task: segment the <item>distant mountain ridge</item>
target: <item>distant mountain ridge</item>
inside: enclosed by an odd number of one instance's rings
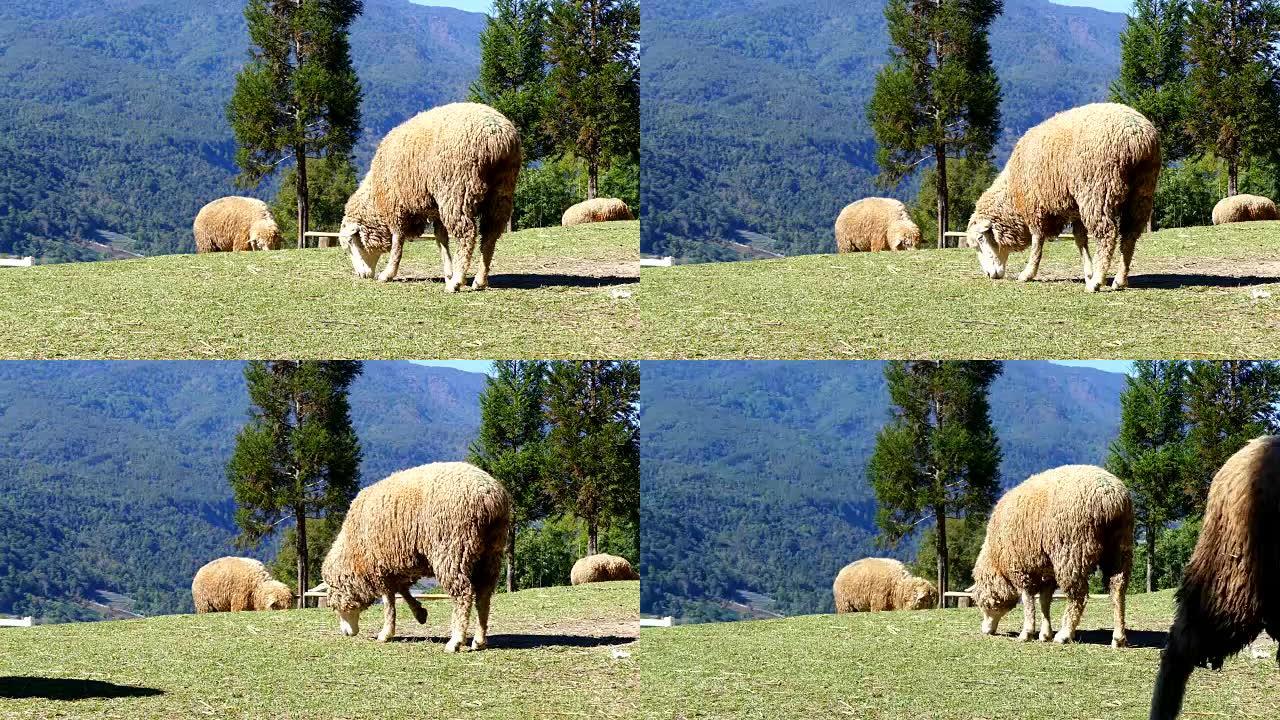
[[[894,550],[876,544],[875,496],[864,475],[877,433],[890,416],[882,363],[876,362],[646,362],[643,366],[641,412],[642,450],[642,611],[703,620],[736,616],[722,608],[742,592],[768,595],[785,615],[831,610],[830,580],[841,566],[860,557],[889,554],[909,558],[915,551],[909,542]],[[1008,362],[992,390],[992,415],[1003,450],[1002,481],[1007,488],[1037,471],[1069,463],[1103,463],[1119,423],[1119,396],[1125,385],[1124,375],[1042,362]]]
[[[743,241],[743,231],[771,236],[775,242],[762,248],[787,254],[834,251],[831,227],[840,207],[860,197],[894,193],[875,186],[875,142],[864,112],[878,68],[888,60],[883,1],[850,3],[833,0],[749,0],[745,2],[651,0],[642,6],[642,148],[644,153],[642,250],[691,260],[734,259],[743,254],[707,240]],[[1104,98],[1119,66],[1119,34],[1125,26],[1125,15],[1034,0],[1008,0],[992,31],[993,57],[1003,87],[1003,131],[999,149],[1002,158],[1025,130],[1057,111]]]
[[[98,590],[119,593],[135,599],[137,612],[152,614],[188,610],[190,576],[205,561],[225,554],[246,554],[232,546],[234,504],[225,472],[237,432],[247,418],[248,404],[240,362],[108,362],[0,362],[0,613],[21,612],[56,619],[93,619],[98,613],[84,608]],[[363,447],[362,482],[369,484],[399,469],[433,461],[463,459],[479,425],[478,396],[484,385],[484,375],[402,362],[369,362],[351,390],[353,422]]]
[[[248,40],[239,0],[15,0],[0,5],[0,253],[30,254],[53,259],[89,259],[127,253],[153,254],[192,250],[190,221],[205,202],[229,194],[247,194],[233,184],[235,143],[224,113],[238,69],[246,61]],[[394,0],[365,0],[365,11],[352,28],[353,59],[364,88],[364,128],[357,158],[366,163],[376,141],[390,128],[417,112],[442,103],[464,99],[479,67],[478,37],[485,24],[485,15]],[[131,243],[101,233],[117,232],[133,238]],[[271,191],[270,184],[246,193],[262,195]],[[92,245],[109,241],[109,251]]]

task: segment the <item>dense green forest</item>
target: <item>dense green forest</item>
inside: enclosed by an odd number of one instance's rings
[[[842,565],[869,554],[913,558],[914,541],[889,549],[877,547],[874,494],[863,473],[878,430],[888,417],[889,403],[880,362],[645,362],[641,402],[642,461],[642,611],[697,621],[738,618],[744,611],[728,604],[741,601],[740,591],[767,595],[769,610],[786,614],[827,611],[832,607],[830,583]],[[1002,482],[1006,487],[1048,467],[1075,462],[1103,463],[1119,422],[1119,396],[1124,387],[1123,375],[1041,362],[1008,362],[992,390],[992,416],[1003,447]]]
[[[752,0],[748,2],[651,0],[643,6],[642,45],[643,251],[697,261],[751,257],[753,249],[790,254],[834,251],[831,226],[843,205],[871,194],[913,196],[913,179],[897,190],[876,187],[875,143],[865,112],[877,69],[888,59],[883,3],[827,0]],[[993,58],[1003,87],[1003,132],[996,152],[1002,159],[1022,132],[1055,112],[1106,97],[1119,65],[1119,35],[1125,25],[1124,15],[1052,4],[1045,0],[1006,0],[1004,12],[992,29]],[[746,249],[725,242],[747,243]]]
[[[79,260],[192,251],[190,224],[200,206],[228,193],[270,196],[272,185],[249,191],[235,188],[234,140],[224,112],[238,68],[248,55],[241,0],[15,0],[0,4],[0,254],[35,255],[46,261]],[[478,37],[486,21],[482,14],[412,4],[406,0],[365,0],[365,12],[352,28],[353,59],[364,88],[364,131],[355,155],[362,169],[381,135],[410,115],[440,103],[465,99],[479,64]]]
[[[105,613],[89,603],[106,602],[99,591],[124,594],[133,600],[132,610],[146,615],[190,610],[189,582],[197,567],[215,557],[234,552],[234,507],[225,469],[236,433],[247,417],[247,397],[240,363],[0,362],[0,613],[33,615],[52,621],[101,618]],[[484,384],[484,375],[400,362],[369,362],[351,392],[353,423],[363,445],[362,483],[374,482],[396,470],[430,461],[464,459],[479,422],[477,398]],[[259,551],[264,559],[275,549],[270,543]]]

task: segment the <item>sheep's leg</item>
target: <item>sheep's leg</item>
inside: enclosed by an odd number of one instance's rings
[[[1118,228],[1116,223],[1112,218],[1108,217],[1091,228],[1093,235],[1097,238],[1099,254],[1093,265],[1093,273],[1086,282],[1086,291],[1095,292],[1101,289],[1105,284],[1106,274],[1110,268],[1118,237]]]
[[[1083,273],[1082,277],[1087,282],[1092,274],[1092,259],[1090,255],[1087,232],[1082,223],[1076,220],[1073,224],[1073,234],[1077,248],[1079,252],[1081,260]]]
[[[490,196],[489,202],[482,206],[480,227],[481,239],[482,265],[473,282],[473,289],[484,289],[488,287],[491,264],[497,241],[505,231],[511,220],[513,199],[510,195],[500,192]]]
[[[497,234],[491,236],[486,233],[481,240],[481,266],[473,280],[472,289],[477,290],[482,290],[488,288],[490,267],[498,238]]]
[[[1039,596],[1042,618],[1039,633],[1039,640],[1043,642],[1049,642],[1052,638],[1051,613],[1051,606],[1054,588],[1047,588],[1040,591]]]
[[[1029,589],[1023,589],[1022,594],[1022,601],[1024,620],[1022,630],[1018,637],[1019,641],[1025,642],[1030,640],[1036,624],[1036,604],[1035,597]]]
[[[383,593],[383,604],[384,624],[380,632],[377,637],[377,641],[385,643],[395,636],[396,610],[396,595],[395,590],[389,590]]]
[[[416,621],[420,624],[426,624],[428,619],[428,614],[426,610],[417,599],[413,597],[410,586],[406,585],[399,589],[400,594],[413,613]]]
[[[348,247],[354,274],[357,278],[368,279],[373,277],[374,270],[365,259],[363,253],[359,250],[355,241],[352,241]]]
[[[1112,288],[1116,290],[1125,289],[1128,285],[1128,278],[1132,259],[1138,237],[1135,235],[1131,236],[1127,234],[1121,238],[1121,265],[1120,269],[1113,279]]]
[[[452,258],[450,248],[449,235],[443,223],[436,220],[433,224],[433,232],[441,255],[442,271],[442,277],[446,283],[450,280],[453,272]]]
[[[1122,572],[1111,575],[1109,579],[1109,588],[1113,609],[1113,631],[1112,648],[1128,647],[1125,623],[1125,606],[1127,583],[1127,575]]]
[[[1054,638],[1054,643],[1066,643],[1073,642],[1077,628],[1084,610],[1086,594],[1074,592],[1069,594],[1062,623],[1057,634]]]
[[[1044,234],[1037,230],[1032,230],[1032,242],[1027,263],[1024,269],[1018,278],[1019,282],[1027,282],[1034,278],[1037,274],[1042,257],[1044,241]]]
[[[450,653],[457,652],[461,649],[465,649],[465,643],[471,610],[474,599],[473,591],[468,586],[466,591],[453,595],[453,611],[451,621],[451,639],[446,643],[445,651]]]
[[[396,277],[402,257],[403,247],[403,232],[398,230],[392,230],[391,246],[388,263],[382,272],[378,275],[377,280],[380,282],[387,282]]]
[[[491,556],[477,562],[472,575],[475,594],[478,628],[472,642],[472,649],[477,650],[482,649],[487,646],[488,619],[491,599],[494,591],[498,583],[501,572],[501,558],[497,556]]]
[[[487,647],[487,638],[488,620],[492,591],[488,592],[477,592],[475,600],[477,619],[477,627],[471,645],[472,650],[480,650]]]

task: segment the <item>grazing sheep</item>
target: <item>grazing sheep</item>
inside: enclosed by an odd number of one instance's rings
[[[1031,247],[1030,257],[1018,280],[1027,282],[1037,275],[1045,239],[1056,237],[1070,222],[1083,267],[1086,291],[1093,292],[1103,287],[1116,245],[1120,247],[1122,262],[1112,286],[1116,289],[1126,288],[1135,244],[1149,223],[1161,162],[1158,131],[1142,114],[1122,104],[1097,103],[1062,112],[1028,131],[1018,142],[1004,169],[977,203],[967,227],[968,244],[978,249],[980,264],[989,278],[1003,278],[1009,253]],[[1099,243],[1096,261],[1090,255],[1088,245],[1090,237]]]
[[[192,582],[192,595],[196,613],[221,612],[233,612],[249,610],[283,610],[291,608],[294,597],[287,585],[273,579],[262,563],[256,559],[241,557],[223,557],[207,563],[198,570]]]
[[[1241,194],[1225,198],[1217,203],[1212,212],[1212,224],[1217,225],[1239,222],[1280,220],[1280,212],[1273,201],[1265,197],[1254,195]]]
[[[833,584],[836,613],[891,611],[889,610],[920,610],[935,607],[938,601],[938,592],[935,586],[926,579],[912,575],[900,561],[886,558],[866,558],[849,564],[840,570]]]
[[[639,576],[626,558],[603,553],[586,556],[576,561],[571,571],[571,584],[576,585],[597,582],[629,580],[639,580]]]
[[[1083,465],[1062,466],[1033,476],[1005,494],[994,508],[974,570],[974,599],[983,612],[982,633],[994,634],[1001,618],[1022,598],[1024,621],[1019,640],[1030,640],[1036,621],[1035,597],[1038,593],[1043,617],[1038,639],[1047,642],[1052,634],[1050,608],[1054,589],[1059,586],[1068,597],[1067,609],[1054,642],[1072,642],[1088,596],[1089,575],[1099,566],[1112,596],[1114,622],[1112,647],[1125,647],[1124,605],[1131,564],[1134,517],[1129,492],[1120,480],[1100,467]]]
[[[493,252],[512,215],[514,190],[522,162],[518,133],[511,121],[491,107],[474,103],[454,103],[423,112],[390,131],[379,144],[370,169],[357,194],[366,193],[368,197],[357,200],[354,210],[350,200],[339,233],[340,244],[350,248],[354,271],[359,277],[372,275],[373,268],[360,248],[365,236],[387,234],[388,263],[377,279],[384,283],[397,276],[405,239],[421,234],[430,221],[440,250],[446,292],[456,292],[464,283],[478,238],[482,254],[482,265],[471,287],[478,290],[487,287]],[[461,262],[454,264],[449,247],[450,236],[460,241]]]
[[[339,236],[339,244],[349,251],[355,277],[366,279],[373,278],[379,259],[391,249],[391,231],[374,205],[370,189],[369,178],[367,174],[356,190],[348,200],[344,210],[344,223]],[[406,238],[422,236],[428,223],[424,220],[415,225],[405,228]],[[442,252],[442,258],[448,263],[448,252]],[[447,270],[445,274],[446,280],[451,272]]]
[[[562,216],[562,226],[569,226],[590,223],[616,221],[634,220],[634,215],[623,200],[615,198],[596,198],[578,203],[567,209]]]
[[[860,200],[843,207],[836,221],[834,229],[838,252],[843,253],[866,251],[905,250],[918,248],[921,242],[921,234],[917,225],[911,220],[904,204],[896,199],[874,197]]]
[[[283,241],[276,224],[266,203],[258,199],[246,197],[225,197],[209,203],[200,210],[193,223],[193,232],[198,253],[279,249]]]
[[[455,653],[464,644],[473,601],[477,610],[478,628],[470,647],[481,650],[486,644],[490,600],[497,583],[510,523],[510,498],[499,482],[483,471],[465,462],[435,463],[400,471],[362,490],[353,501],[342,526],[323,563],[322,575],[329,588],[328,605],[339,613],[341,634],[353,636],[359,632],[359,614],[381,596],[384,603],[384,625],[377,639],[383,643],[395,636],[395,596],[399,592],[412,607],[419,622],[426,621],[426,612],[409,596],[408,587],[422,577],[437,577],[445,591],[453,598],[452,634],[444,650]]]
[[[1179,714],[1188,679],[1197,665],[1220,669],[1226,657],[1241,651],[1264,629],[1274,638],[1280,638],[1280,510],[1280,437],[1258,437],[1232,456],[1217,473],[1211,485],[1200,536],[1184,572],[1177,596],[1178,606],[1161,659],[1150,711],[1151,720],[1171,720]]]

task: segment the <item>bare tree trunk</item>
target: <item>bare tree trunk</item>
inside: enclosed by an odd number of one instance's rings
[[[298,608],[305,608],[305,593],[309,588],[309,561],[307,549],[307,535],[305,506],[299,505],[294,508],[296,530],[297,576],[298,598]]]
[[[1228,159],[1228,197],[1235,196],[1238,192],[1238,158],[1233,156]]]
[[[938,608],[945,608],[945,594],[947,590],[948,562],[945,505],[938,504],[934,510],[936,521],[937,585],[939,594],[938,603]]]
[[[588,181],[587,200],[596,199],[598,191],[598,184],[599,166],[598,159],[593,157],[588,160]]]
[[[588,521],[588,555],[593,555],[598,553],[598,525],[596,519],[592,519]]]
[[[298,227],[297,246],[300,250],[305,247],[305,234],[308,230],[309,214],[309,201],[306,148],[304,144],[295,147],[297,206],[297,219]],[[327,247],[328,243],[326,239],[320,247]]]
[[[516,532],[514,528],[509,532],[507,543],[506,553],[507,565],[506,587],[508,592],[514,592],[515,588],[515,560]]]
[[[935,160],[937,165],[936,182],[937,204],[937,248],[946,248],[945,235],[948,228],[949,214],[949,202],[947,181],[946,154],[946,144],[935,145]]]
[[[1146,560],[1146,592],[1150,593],[1155,591],[1154,573],[1155,571],[1154,563],[1155,553],[1155,530],[1153,526],[1149,525],[1145,528]]]

